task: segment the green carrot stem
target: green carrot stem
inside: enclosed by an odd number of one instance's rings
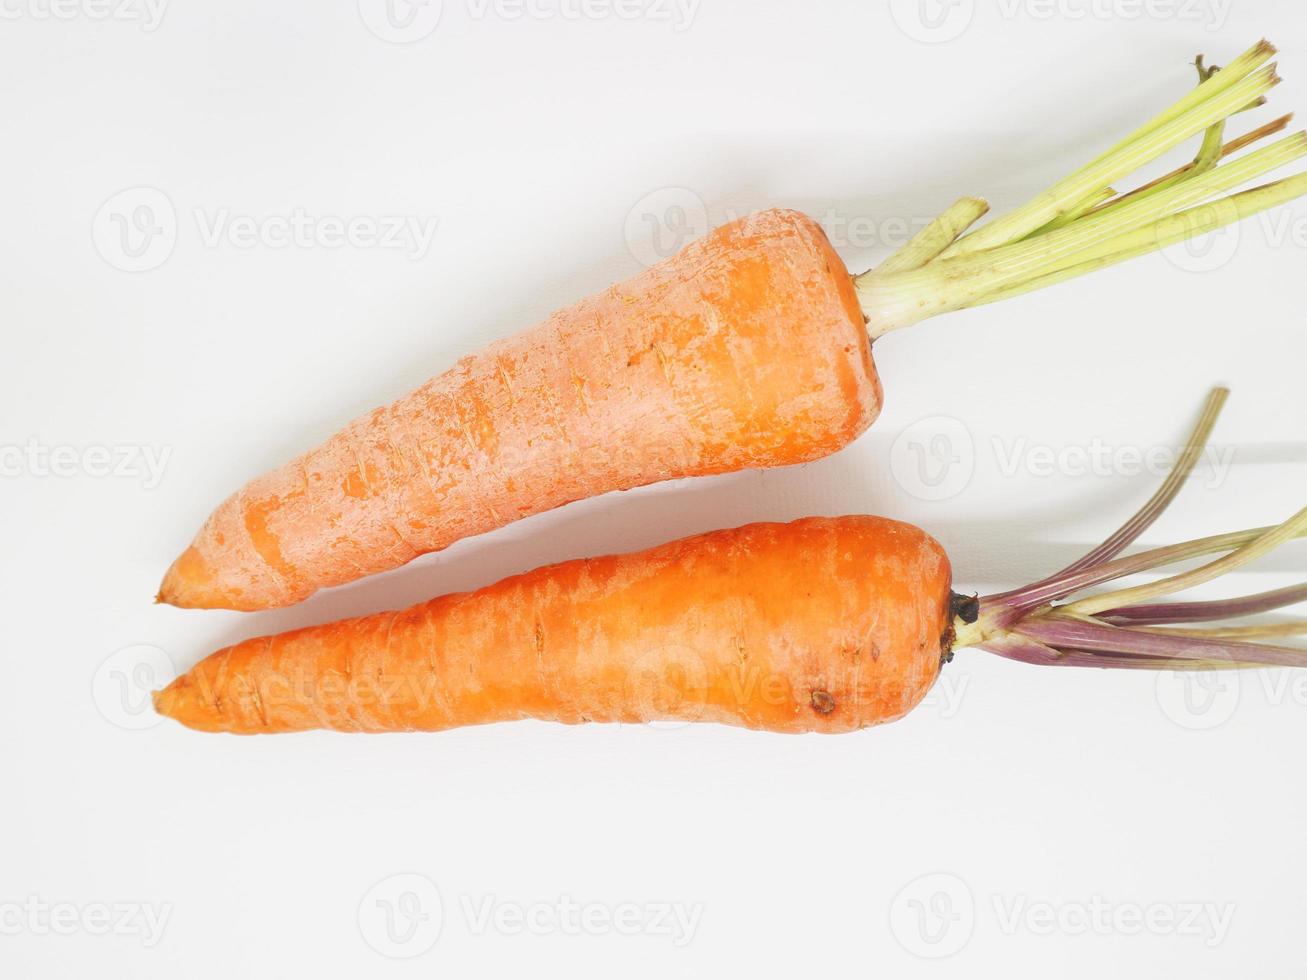
[[[1222,157],[1226,120],[1222,119],[1208,127],[1197,155],[1191,164],[1155,181],[1148,187],[1120,196],[1110,187],[1101,190],[1033,233],[1032,237],[1065,227],[1092,211],[1098,213],[1120,205],[1150,190],[1161,189],[1202,173],[1216,165]],[[1217,66],[1206,66],[1200,53],[1195,62],[1200,85],[1205,82],[1216,72],[1220,70]]]
[[[1288,113],[1242,136],[1228,142],[1221,148],[1220,159],[1225,159],[1253,144],[1285,130],[1294,118],[1294,113]],[[1128,201],[1161,186],[1167,186],[1175,180],[1191,173],[1196,167],[1198,161],[1193,161],[1145,184],[1107,204],[1100,206],[1099,210]]]
[[[1043,259],[1021,256],[1023,260],[987,270],[980,266],[952,267],[948,261],[938,261],[919,271],[857,281],[858,294],[870,319],[869,330],[873,338],[938,314],[1007,298],[1084,275],[1224,227],[1307,194],[1307,174],[1300,174],[1173,214],[1073,252]],[[1075,225],[1048,238],[1075,230]],[[995,250],[1001,261],[1003,250]]]
[[[1110,202],[1121,199],[1114,188],[1107,187],[1091,194],[1066,212],[1038,229],[1022,241],[1028,241],[1032,238],[1038,237],[1063,228],[1094,212]]]
[[[1192,91],[1180,101],[1103,154],[1017,210],[965,236],[944,253],[944,258],[984,250],[1017,241],[1061,214],[1097,190],[1110,185],[1188,139],[1264,96],[1278,81],[1273,65],[1266,65],[1276,50],[1264,40]]]
[[[989,206],[985,200],[964,196],[919,232],[903,247],[878,267],[877,272],[883,274],[915,270],[931,262],[966,230],[988,212]]]

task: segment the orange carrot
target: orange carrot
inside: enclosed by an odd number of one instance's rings
[[[195,729],[250,734],[325,729],[369,732],[431,730],[526,718],[565,722],[708,721],[785,733],[850,731],[901,717],[919,703],[955,649],[974,646],[1013,660],[1042,665],[1194,670],[1266,665],[1307,666],[1307,650],[1250,641],[1307,632],[1307,622],[1229,627],[1209,624],[1307,601],[1305,585],[1222,602],[1158,603],[1158,598],[1214,579],[1307,532],[1307,508],[1280,526],[1233,533],[1117,558],[1164,511],[1194,467],[1227,393],[1216,390],[1175,469],[1157,494],[1111,538],[1066,569],[1012,592],[971,599],[952,593],[949,559],[937,541],[910,525],[873,517],[816,518],[713,532],[630,555],[562,563],[502,581],[476,592],[446,596],[401,612],[385,613],[250,641],[216,652],[155,696],[156,710]],[[1180,562],[1191,567],[1169,578],[1076,599],[1086,589]],[[1196,568],[1191,560],[1214,553],[1223,556]]]
[[[446,596],[404,611],[375,615],[243,643],[212,655],[155,697],[158,711],[196,729],[250,734],[323,728],[352,731],[434,730],[530,717],[561,722],[713,721],[781,732],[845,732],[900,717],[922,700],[950,649],[950,565],[939,544],[915,527],[875,517],[849,517],[766,524],[709,533],[636,554],[567,562],[517,576],[476,592]]]
[[[718,229],[657,267],[550,317],[530,331],[471,356],[401,400],[355,421],[326,443],[247,485],[219,506],[165,576],[158,599],[178,606],[252,610],[295,603],[318,590],[402,565],[415,557],[580,498],[669,479],[813,461],[848,444],[878,416],[882,390],[871,358],[870,340],[933,315],[1017,295],[1169,245],[1307,193],[1307,174],[1202,204],[1307,155],[1307,135],[1297,134],[1224,164],[1222,158],[1278,131],[1276,123],[1224,147],[1220,138],[1226,117],[1257,104],[1278,81],[1264,41],[1217,73],[1200,65],[1201,84],[1189,96],[1095,160],[1022,207],[966,235],[988,206],[964,197],[880,267],[853,278],[814,221],[793,211],[766,211]],[[1207,135],[1194,165],[1121,196],[1109,186],[1199,132]]]

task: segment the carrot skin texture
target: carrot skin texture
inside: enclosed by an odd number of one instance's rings
[[[705,721],[785,733],[850,731],[899,718],[919,703],[938,675],[949,640],[951,567],[935,539],[911,525],[874,517],[852,516],[755,525],[701,535],[633,554],[569,561],[513,577],[478,591],[445,596],[400,612],[384,613],[245,642],[211,655],[154,697],[157,711],[197,730],[251,734],[327,729],[353,732],[428,731],[527,718],[574,724],[589,722]]]
[[[164,578],[158,599],[178,606],[253,610],[293,604],[319,590],[400,566],[418,556],[578,499],[671,479],[808,462],[845,447],[878,416],[883,396],[851,277],[816,222],[797,212],[774,209],[725,225],[636,277],[554,314],[536,327],[473,354],[397,402],[357,419],[326,443],[254,481],[221,504]]]

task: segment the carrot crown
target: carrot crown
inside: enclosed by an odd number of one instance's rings
[[[1271,60],[1276,48],[1263,40],[1222,69],[1196,61],[1200,84],[1186,97],[1080,169],[1010,213],[966,233],[989,209],[980,198],[963,197],[882,265],[854,278],[872,338],[942,313],[997,301],[1060,282],[1202,235],[1307,194],[1307,172],[1235,194],[1229,192],[1307,155],[1307,133],[1298,132],[1224,164],[1223,160],[1287,127],[1293,115],[1284,116],[1227,143],[1223,135],[1230,116],[1261,106],[1280,79]],[[1111,186],[1200,132],[1205,135],[1193,162],[1124,194]]]
[[[1307,536],[1307,507],[1280,525],[1218,535],[1118,558],[1166,509],[1186,481],[1200,456],[1229,391],[1220,387],[1210,394],[1200,419],[1174,469],[1150,501],[1107,540],[1067,568],[1021,589],[983,597],[969,608],[959,608],[954,622],[956,648],[972,646],[1021,662],[1046,665],[1186,670],[1271,666],[1307,667],[1307,650],[1263,641],[1307,633],[1307,620],[1245,626],[1223,625],[1219,622],[1271,611],[1307,600],[1307,584],[1226,600],[1189,602],[1158,602],[1165,597],[1223,576],[1263,556],[1291,539]],[[1195,568],[1150,583],[1078,597],[1086,590],[1132,575],[1211,555],[1222,556]]]

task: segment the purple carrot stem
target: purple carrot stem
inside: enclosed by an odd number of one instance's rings
[[[1307,583],[1258,594],[1229,600],[1159,603],[1123,607],[1102,612],[1097,617],[1113,625],[1156,625],[1211,621],[1269,612],[1307,600]]]
[[[1198,423],[1186,443],[1177,464],[1167,476],[1162,485],[1148,502],[1110,537],[1077,561],[1057,572],[1021,589],[989,597],[994,603],[1009,604],[1024,592],[1059,582],[1086,570],[1099,566],[1115,558],[1131,544],[1161,516],[1188,480],[1205,447],[1212,428],[1230,392],[1227,388],[1216,388],[1209,394]]]
[[[1186,636],[1174,636],[1133,629],[1064,618],[1052,617],[1048,619],[1025,621],[1020,626],[1020,633],[1048,646],[1060,649],[1072,649],[1113,654],[1138,654],[1173,660],[1227,661],[1236,663],[1294,667],[1307,666],[1307,649]]]
[[[1004,641],[1000,642],[987,642],[977,648],[1013,661],[1038,666],[1060,666],[1105,669],[1126,669],[1147,670],[1188,669],[1183,662],[1178,662],[1172,658],[1154,657],[1142,655],[1100,653],[1071,649],[1053,649],[1034,642],[1021,643]]]
[[[1145,505],[1108,539],[1077,561],[1049,578],[1059,578],[1098,566],[1116,557],[1131,544],[1161,516],[1188,480],[1206,445],[1210,431],[1229,394],[1227,388],[1216,388],[1209,395],[1198,424],[1183,449],[1179,460],[1155,494]]]
[[[1018,618],[1029,609],[1096,585],[1177,561],[1225,550],[1233,550],[1254,537],[1270,531],[1274,527],[1266,527],[1247,532],[1238,532],[1214,536],[1164,548],[1155,549],[1112,561],[1071,575],[1044,581],[1009,593],[983,597],[982,607],[1008,607],[1011,612],[1003,621],[1009,622]],[[1235,542],[1226,547],[1226,541]]]

